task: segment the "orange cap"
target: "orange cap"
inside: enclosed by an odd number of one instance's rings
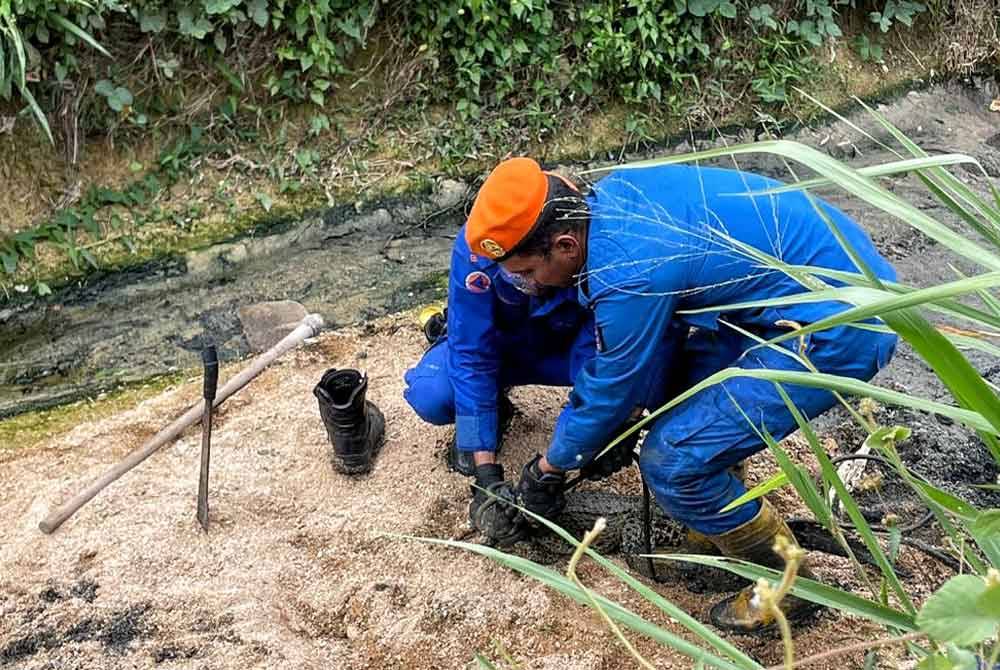
[[[469,216],[465,232],[466,240],[472,252],[496,260],[507,255],[530,234],[544,206],[548,192],[548,179],[535,160],[523,156],[501,162],[490,174],[479,191]]]

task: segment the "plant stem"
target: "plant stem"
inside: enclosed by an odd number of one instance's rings
[[[600,534],[606,526],[606,520],[602,517],[595,522],[594,528],[587,532],[572,556],[567,567],[566,575],[587,597],[591,605],[601,616],[605,622],[635,659],[647,670],[655,670],[655,667],[636,650],[614,622],[597,601],[590,590],[586,588],[576,575],[576,566],[590,545]]]
[[[925,632],[917,631],[896,637],[858,643],[833,649],[800,659],[789,666],[785,664],[770,666],[765,670],[785,670],[789,667],[800,667],[840,655],[857,651],[862,651],[896,645],[919,639],[926,636]]]

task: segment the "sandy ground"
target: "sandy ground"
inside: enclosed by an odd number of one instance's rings
[[[466,535],[467,481],[444,467],[442,453],[451,429],[424,425],[402,399],[402,374],[421,355],[423,340],[410,315],[398,315],[361,330],[333,332],[282,359],[220,410],[213,438],[210,533],[204,534],[195,520],[200,434],[195,428],[104,491],[51,537],[36,528],[45,513],[112,465],[198,398],[201,383],[196,379],[115,417],[82,425],[36,450],[0,450],[0,515],[5,530],[0,553],[0,666],[31,668],[471,668],[476,651],[498,658],[498,644],[524,668],[605,669],[636,666],[593,612],[482,557],[464,551],[382,536],[382,532],[445,538]],[[388,417],[387,443],[372,474],[355,480],[335,473],[327,460],[328,445],[311,389],[327,366],[365,368],[370,376],[370,396]],[[543,449],[566,390],[525,387],[512,396],[519,410],[503,457],[511,474],[535,451]],[[878,627],[830,613],[796,636],[799,655],[879,636]],[[580,574],[590,586],[673,631],[683,630],[591,563],[584,563]],[[911,583],[917,592],[928,592],[948,576],[939,566],[905,555],[903,563],[916,573]],[[661,593],[705,620],[712,598],[677,587],[656,586]],[[658,668],[691,667],[689,659],[635,635],[637,646]],[[737,643],[766,665],[780,662],[780,647],[771,639],[736,638]],[[823,559],[819,569],[825,579],[850,585],[850,571],[837,559]],[[816,668],[858,667],[861,656],[848,656]],[[751,465],[756,479],[774,470],[763,456]],[[787,512],[796,512],[794,494],[780,494],[776,500]],[[788,447],[802,451],[794,437]]]

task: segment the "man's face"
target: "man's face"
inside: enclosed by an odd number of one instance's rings
[[[502,268],[515,287],[530,295],[541,295],[549,289],[569,287],[573,285],[583,263],[582,251],[576,238],[570,234],[558,235],[554,243],[551,253],[547,255],[540,254],[528,255],[516,254],[500,264]]]

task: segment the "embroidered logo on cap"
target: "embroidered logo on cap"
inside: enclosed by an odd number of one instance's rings
[[[499,258],[505,255],[506,252],[502,246],[494,240],[486,237],[480,244],[481,248],[488,254],[495,258]]]
[[[470,273],[469,273],[465,279],[465,286],[470,292],[477,293],[486,293],[491,288],[491,281],[488,275],[480,271],[475,271]]]

